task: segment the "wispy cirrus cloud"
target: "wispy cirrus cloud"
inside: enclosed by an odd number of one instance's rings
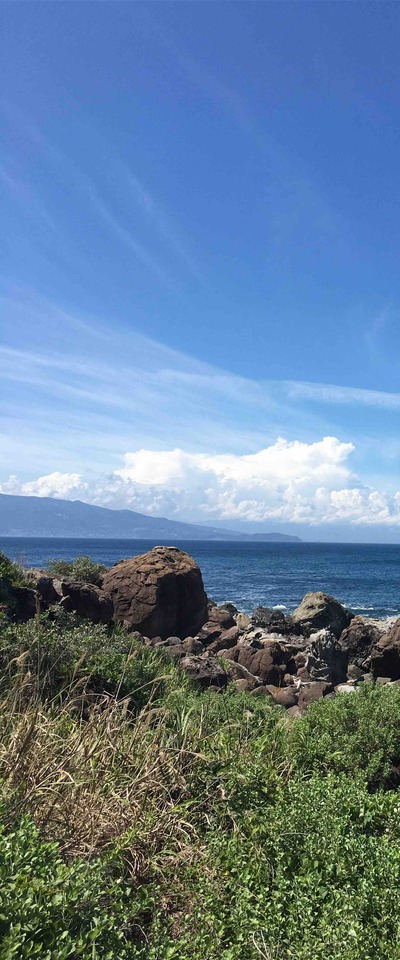
[[[226,117],[230,118],[239,133],[267,163],[268,176],[263,189],[266,215],[270,221],[270,242],[283,250],[288,237],[298,232],[299,236],[309,232],[312,227],[318,237],[323,236],[329,241],[338,241],[342,248],[353,247],[351,228],[344,210],[339,210],[327,193],[322,191],[320,178],[312,175],[312,167],[305,165],[302,157],[296,154],[281,140],[273,136],[270,125],[265,123],[265,103],[263,112],[258,114],[248,98],[238,90],[236,85],[227,82],[219,73],[211,68],[190,52],[188,46],[169,25],[146,6],[141,12],[142,27],[151,35],[152,39],[168,52],[174,69],[177,65],[192,86],[215,105]]]
[[[169,273],[162,267],[158,261],[135,237],[130,228],[121,223],[117,217],[100,197],[97,191],[87,183],[87,194],[93,207],[99,216],[136,258],[155,275],[157,279],[173,289],[175,286]]]
[[[119,157],[112,152],[108,143],[103,143],[103,151],[107,159],[106,169],[114,171],[112,177],[94,178],[78,166],[77,162],[47,136],[33,120],[26,118],[9,104],[5,106],[9,115],[13,111],[13,122],[18,124],[29,141],[33,143],[51,169],[54,183],[67,185],[83,197],[96,215],[128,251],[162,284],[175,291],[179,290],[179,281],[174,268],[168,261],[168,256],[171,251],[196,280],[203,282],[199,268],[190,254],[184,241],[166,213],[162,204]],[[0,174],[6,187],[12,192],[27,211],[33,206],[49,226],[60,234],[60,227],[48,211],[45,204],[28,183],[23,183],[11,176],[5,168],[0,168]],[[154,247],[160,248],[160,239],[164,248],[158,254],[140,238],[140,218],[153,227]],[[117,197],[122,195],[122,209]]]
[[[282,381],[282,389],[287,391],[288,397],[303,399],[325,404],[347,404],[357,406],[364,406],[396,411],[400,409],[400,393],[363,389],[355,387],[330,384],[324,384],[296,381]]]
[[[118,178],[123,180],[127,191],[127,196],[131,197],[154,227],[157,232],[178,257],[182,260],[196,278],[202,280],[201,273],[193,258],[187,250],[187,246],[179,234],[175,225],[171,222],[159,200],[152,195],[149,190],[129,168],[125,163],[117,163],[116,168]]]

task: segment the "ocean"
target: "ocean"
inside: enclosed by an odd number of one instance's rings
[[[173,544],[189,553],[200,565],[207,594],[216,602],[232,601],[240,610],[250,612],[258,605],[278,608],[290,612],[296,607],[306,592],[322,590],[334,596],[357,613],[375,617],[400,615],[400,545],[301,543],[265,543],[198,541],[180,541]],[[12,559],[20,561],[28,567],[45,568],[48,560],[52,558],[72,559],[78,555],[85,554],[109,567],[119,560],[147,552],[157,542],[148,540],[0,538],[0,549]]]

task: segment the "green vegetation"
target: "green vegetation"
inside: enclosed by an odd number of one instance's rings
[[[0,622],[6,620],[14,615],[17,606],[16,597],[16,588],[26,585],[25,571],[21,565],[10,560],[4,553],[0,552]]]
[[[10,586],[14,586],[23,585],[25,582],[25,573],[22,566],[10,560],[4,553],[0,552],[0,581],[1,581]]]
[[[87,556],[84,555],[76,557],[73,561],[68,561],[61,559],[50,559],[47,564],[47,569],[50,575],[54,577],[74,579],[99,586],[101,586],[103,578],[106,568],[103,564],[94,562]]]
[[[400,688],[366,685],[360,692],[314,703],[302,720],[294,720],[269,701],[229,689],[221,694],[198,692],[163,652],[143,646],[135,636],[84,623],[64,614],[58,620],[36,619],[22,625],[2,623],[0,642],[0,959],[39,958],[47,960],[352,960],[400,960],[400,795],[396,787],[400,755]]]

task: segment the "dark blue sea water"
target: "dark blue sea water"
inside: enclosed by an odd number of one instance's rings
[[[230,600],[240,609],[249,612],[258,604],[289,610],[293,610],[307,591],[322,590],[334,596],[358,613],[379,617],[400,615],[400,545],[217,542],[203,541],[185,541],[174,544],[192,555],[200,565],[207,594],[218,603]],[[119,560],[145,552],[155,545],[155,541],[127,540],[0,538],[0,549],[12,559],[21,560],[26,566],[43,568],[51,557],[71,559],[78,555],[85,554],[109,567]]]

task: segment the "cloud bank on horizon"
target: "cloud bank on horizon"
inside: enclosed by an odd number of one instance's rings
[[[141,512],[195,522],[220,521],[243,521],[319,525],[345,522],[354,525],[400,525],[400,490],[391,496],[361,484],[351,471],[347,460],[354,450],[352,443],[342,443],[335,437],[325,437],[321,441],[309,444],[280,438],[273,444],[251,455],[189,453],[179,449],[154,451],[143,449],[126,453],[123,466],[112,474],[88,480],[79,474],[55,472],[24,483],[12,476],[0,488],[3,493],[82,500],[89,503],[116,508],[128,508]]]

